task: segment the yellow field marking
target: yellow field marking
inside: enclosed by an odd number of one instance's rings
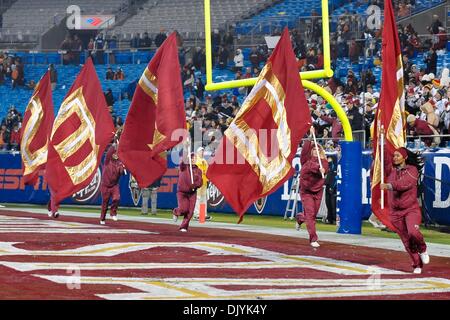
[[[170,289],[178,291],[192,296],[196,298],[214,298],[206,293],[205,293],[184,288],[177,287],[177,286],[166,283],[160,281],[156,282],[150,281],[152,282],[146,282],[144,283],[153,285],[167,289]]]
[[[312,264],[325,266],[330,267],[347,270],[363,273],[368,273],[368,270],[363,269],[355,267],[345,266],[340,265],[331,263],[332,262],[326,262],[318,260],[314,260],[306,258],[303,258],[291,256],[283,256],[283,258],[289,259],[302,261],[305,262]]]
[[[245,254],[251,254],[251,252],[249,251],[237,248],[225,246],[211,244],[209,243],[200,243],[201,246],[212,248],[220,249],[231,252]]]
[[[119,245],[111,247],[100,249],[88,251],[84,251],[77,253],[80,254],[84,255],[87,254],[91,254],[102,253],[111,251],[119,249],[124,249],[132,247],[138,246],[138,244],[125,244],[123,245]],[[60,254],[68,254],[74,251],[70,251],[68,252],[63,252]]]

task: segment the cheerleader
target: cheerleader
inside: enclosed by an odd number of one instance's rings
[[[302,223],[306,222],[307,229],[309,234],[310,245],[315,248],[321,247],[317,241],[318,239],[315,226],[316,222],[316,218],[319,211],[323,194],[323,187],[325,183],[325,177],[329,168],[327,159],[322,146],[314,147],[311,141],[305,141],[302,150],[301,156],[300,158],[302,167],[300,173],[300,193],[303,209],[303,213],[297,214],[296,218],[297,222],[296,227],[298,231]]]
[[[423,161],[419,154],[412,152],[405,148],[399,148],[394,152],[392,161],[385,161],[385,172],[388,183],[381,184],[381,190],[389,190],[392,196],[390,199],[391,208],[390,213],[390,219],[405,247],[412,261],[413,273],[418,274],[422,272],[423,265],[429,263],[430,259],[427,253],[427,247],[422,234],[419,229],[421,222],[421,209],[418,202],[417,193],[418,178],[423,166]]]

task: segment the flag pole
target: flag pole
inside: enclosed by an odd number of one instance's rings
[[[384,184],[384,127],[382,124],[381,128],[380,141],[380,148],[381,156],[380,154],[381,162],[381,178],[380,183],[383,184]],[[381,209],[384,209],[384,191],[385,190],[381,189]]]
[[[319,166],[321,170],[321,175],[323,180],[325,178],[324,173],[322,171],[323,167],[321,161],[319,149],[317,143],[315,134],[314,130],[311,130],[311,131],[313,138],[316,150],[318,157]]]
[[[118,131],[115,132],[113,132],[114,136],[114,139],[117,145],[117,149],[116,149],[118,153],[119,145],[120,141],[119,143]],[[122,165],[124,169],[124,174],[127,175],[127,171],[125,166],[122,162]]]
[[[193,184],[194,183],[193,178],[193,170],[192,166],[191,151],[191,147],[190,134],[187,140],[189,142],[188,151],[189,166],[190,172],[191,184]]]

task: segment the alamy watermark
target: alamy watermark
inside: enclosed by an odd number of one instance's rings
[[[379,30],[381,27],[381,8],[378,6],[374,5],[370,5],[365,11],[368,16],[366,21],[366,25],[369,30]]]
[[[66,25],[69,30],[80,30],[81,28],[81,9],[79,6],[75,5],[69,5],[71,6],[67,7],[66,12],[68,16],[67,18]]]
[[[81,272],[79,266],[73,265],[71,265],[67,268],[66,273],[71,276],[68,276],[66,281],[66,285],[69,290],[80,290],[81,288]]]

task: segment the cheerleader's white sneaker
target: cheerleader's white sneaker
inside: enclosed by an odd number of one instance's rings
[[[424,264],[429,264],[430,260],[430,258],[427,252],[426,251],[424,252],[419,254],[422,262]]]
[[[317,248],[321,246],[320,245],[316,240],[315,242],[311,242],[310,244],[313,248]]]

